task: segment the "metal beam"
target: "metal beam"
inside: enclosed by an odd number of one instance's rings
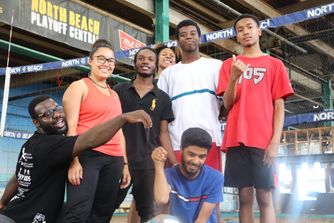
[[[298,72],[296,72],[295,67],[287,68],[289,69],[288,73],[289,71],[291,81],[293,81],[301,85],[301,86],[305,86],[305,87],[310,89],[320,94],[321,94],[321,84],[303,75]]]
[[[260,0],[235,0],[239,3],[247,7],[258,14],[271,18],[274,17],[282,16],[282,13],[281,13],[267,4]],[[321,52],[333,58],[334,58],[334,49],[320,40],[312,40],[307,43],[312,47]],[[291,32],[297,35],[306,35],[310,34],[309,32],[297,25],[287,25],[283,27],[287,28],[290,32]]]
[[[331,85],[332,87],[331,80],[330,80],[327,82],[322,84],[322,88],[323,96],[322,98],[324,102],[324,108],[327,109],[333,109],[333,98],[331,93],[332,91]]]
[[[64,59],[47,54],[30,48],[13,43],[11,43],[11,51],[16,53],[40,60],[46,62],[63,61]],[[129,81],[130,80],[119,75],[114,74],[111,78],[113,80],[119,82]],[[0,48],[6,49],[7,51],[9,43],[10,42],[0,39]],[[82,65],[75,68],[79,70],[88,73],[91,69],[87,66],[82,66]]]
[[[168,14],[169,6],[169,0],[155,0],[155,42],[157,43],[161,42],[165,42],[169,41],[169,12]]]
[[[307,35],[295,36],[288,39],[294,43],[301,43],[312,40],[331,37],[334,35],[334,28],[329,28],[324,30],[316,31]]]
[[[300,102],[305,101],[305,99],[300,98],[298,99],[289,99],[284,102],[286,104]],[[312,99],[313,100],[321,98],[321,96],[317,97],[311,97],[313,98],[309,97],[308,99]]]
[[[299,66],[294,63],[291,63],[291,61],[289,61],[276,54],[274,54],[275,57],[281,60],[289,66],[290,66],[301,72],[302,73],[297,72],[307,78],[311,78],[313,80],[311,81],[316,81],[320,83],[322,83],[326,82],[326,80],[318,75],[312,73]]]
[[[50,80],[54,79],[56,83],[56,78],[61,77],[73,75],[78,75],[83,72],[73,69],[65,69],[61,70],[57,69],[58,70],[54,70],[39,72],[31,73],[20,75],[12,75],[10,84],[11,88],[16,87],[20,87],[26,85],[37,83]]]
[[[302,53],[306,53],[308,52],[304,49],[293,43],[287,39],[275,33],[268,29],[266,29],[262,30],[267,33],[285,43],[285,44],[290,46],[294,48]],[[230,12],[236,16],[242,15],[241,14],[241,13],[227,5],[218,0],[210,0],[219,6]]]
[[[220,26],[220,24],[228,20],[225,18],[208,8],[197,2],[193,0],[171,0],[173,7],[178,9],[179,10],[183,11],[184,14],[187,14],[187,12],[191,12],[192,16],[198,20],[209,25],[211,25],[211,28],[216,29],[212,27],[217,27],[224,28]]]
[[[315,1],[299,1],[298,3],[290,5],[280,8],[278,8],[278,12],[279,11],[284,14],[286,14],[311,8],[316,7],[320,5],[322,5],[329,4],[333,2],[333,0],[317,0]]]
[[[154,16],[154,0],[144,0],[146,1],[140,0],[114,0],[133,9],[140,12],[145,15],[151,17],[153,20]]]
[[[323,107],[323,104],[316,101],[312,99],[306,97],[297,93],[294,94],[294,95],[300,98],[306,100],[304,101],[308,101],[312,103],[321,107]]]
[[[29,36],[28,35],[13,31],[13,36],[18,40],[23,40],[24,42],[28,42],[36,45],[45,49],[51,49],[61,55],[64,53],[64,48],[66,48],[66,54],[70,55],[74,57],[82,57],[84,56],[83,53],[73,50],[66,46],[64,47],[60,47],[53,43],[47,40],[47,41],[42,40],[39,38],[38,37],[36,38]]]
[[[200,12],[201,14],[205,16],[212,21],[218,22],[219,24],[227,21],[227,19],[218,14],[204,6],[193,0],[175,0],[175,2],[181,2],[186,5],[190,8],[193,8]]]
[[[19,54],[34,58],[46,62],[50,62],[64,60],[64,59],[54,56],[38,51],[24,46],[13,43],[11,43],[11,51]],[[10,43],[4,40],[0,39],[0,48],[7,50]]]

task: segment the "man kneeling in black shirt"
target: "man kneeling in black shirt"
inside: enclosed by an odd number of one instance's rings
[[[9,181],[0,202],[0,219],[2,214],[12,219],[17,223],[25,223],[29,222],[40,223],[51,223],[55,222],[63,204],[65,184],[66,180],[68,167],[73,157],[77,156],[85,150],[94,148],[104,144],[112,138],[125,123],[133,123],[142,122],[145,128],[150,128],[152,123],[149,115],[142,110],[126,113],[92,128],[86,132],[78,136],[65,136],[67,129],[67,125],[62,106],[58,105],[53,99],[48,96],[38,96],[31,101],[29,105],[29,113],[37,130],[27,141],[22,147],[19,155],[15,174]]]

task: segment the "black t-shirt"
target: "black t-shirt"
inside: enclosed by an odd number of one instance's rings
[[[146,94],[143,98],[140,98],[133,85],[133,82],[125,82],[117,85],[113,88],[119,96],[123,112],[129,112],[140,109],[145,110],[151,117],[153,125],[149,133],[149,142],[147,139],[147,132],[141,123],[133,124],[126,124],[122,127],[126,142],[127,154],[130,168],[135,169],[153,169],[154,165],[150,155],[153,148],[160,145],[159,135],[160,129],[160,122],[164,120],[170,122],[174,120],[171,101],[168,95],[154,85],[154,89]]]
[[[18,223],[50,223],[55,222],[63,203],[64,195],[65,183],[67,175],[67,170],[72,158],[72,152],[77,136],[72,137],[68,137],[61,135],[47,135],[36,132],[22,147],[18,159],[16,170],[16,176],[19,186],[16,194],[5,209],[4,214],[15,220]]]

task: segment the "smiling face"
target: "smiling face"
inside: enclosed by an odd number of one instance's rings
[[[104,47],[99,47],[89,60],[88,62],[91,67],[91,75],[93,75],[97,80],[101,80],[106,79],[111,76],[112,73],[115,67],[115,58],[114,53],[110,48]]]
[[[67,131],[67,125],[64,113],[61,106],[58,106],[58,105],[55,101],[51,99],[47,99],[39,103],[35,106],[35,111],[38,117],[39,118],[33,119],[33,123],[34,123],[41,133],[48,134],[65,134]]]
[[[187,52],[189,53],[194,52],[199,50],[199,41],[200,39],[199,34],[197,31],[196,27],[192,25],[188,25],[190,26],[184,26],[179,29],[178,44],[182,50],[183,52]]]
[[[261,35],[261,31],[254,19],[250,18],[243,18],[236,23],[235,27],[237,35],[237,39],[240,44],[244,47],[251,47],[259,44],[259,39]]]
[[[159,68],[162,70],[170,66],[175,64],[176,60],[176,56],[174,51],[173,50],[169,48],[166,48],[160,51],[158,60]]]
[[[206,160],[208,152],[208,149],[197,146],[188,146],[182,150],[181,171],[183,175],[191,179],[197,177],[200,172],[200,171]]]
[[[139,75],[143,77],[153,77],[155,73],[156,67],[156,59],[157,61],[156,55],[152,50],[146,49],[139,51],[136,56],[135,67],[135,68],[138,74]]]

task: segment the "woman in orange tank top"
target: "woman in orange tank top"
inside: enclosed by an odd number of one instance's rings
[[[128,186],[131,180],[127,164],[127,160],[125,150],[125,141],[121,129],[111,140],[104,145],[87,152],[73,159],[68,172],[67,197],[67,203],[65,211],[64,222],[109,222],[112,216],[113,207],[116,201],[120,180],[121,182],[121,188]],[[111,76],[115,66],[115,56],[111,44],[105,40],[98,40],[93,44],[88,63],[91,68],[91,72],[88,77],[74,82],[66,90],[63,97],[63,103],[68,125],[68,131],[67,135],[76,135],[84,132],[98,124],[117,116],[122,113],[120,102],[116,93],[111,89],[107,83],[107,79]]]

